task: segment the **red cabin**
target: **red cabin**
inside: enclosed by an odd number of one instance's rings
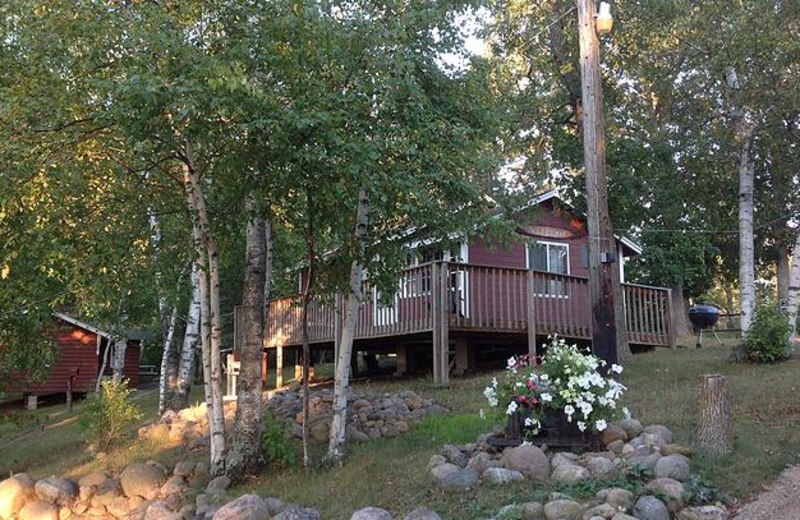
[[[522,351],[535,352],[548,335],[557,334],[570,340],[590,341],[592,335],[588,277],[588,234],[584,218],[558,202],[556,191],[551,191],[538,196],[519,212],[518,239],[504,246],[489,239],[463,240],[449,252],[434,244],[408,243],[408,267],[399,274],[397,291],[388,303],[374,288],[365,290],[369,298],[360,308],[354,343],[354,372],[362,363],[374,369],[377,357],[396,357],[397,373],[419,368],[432,367],[436,382],[446,383],[450,372],[458,373],[488,365],[503,355]],[[623,284],[626,324],[630,343],[649,347],[674,346],[675,339],[671,321],[669,289],[625,283],[625,259],[642,253],[640,247],[624,237],[617,237],[616,258]],[[301,312],[297,297],[270,300],[265,347],[277,364],[283,366],[285,347],[295,351],[301,344]],[[341,324],[341,297],[311,303],[309,310],[309,335],[312,349],[318,351],[335,350]]]
[[[66,392],[71,378],[73,391],[79,393],[94,391],[97,378],[107,349],[113,341],[109,333],[64,314],[59,313],[54,316],[53,327],[48,331],[58,351],[55,364],[49,367],[49,373],[44,381],[31,381],[23,376],[20,383],[14,386],[13,391],[25,394],[39,396]],[[139,372],[140,344],[139,340],[130,340],[127,346],[124,370],[124,377],[128,379],[130,387],[137,388],[139,384]],[[111,376],[112,372],[109,365],[103,375]]]

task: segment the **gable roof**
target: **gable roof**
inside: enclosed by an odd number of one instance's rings
[[[107,338],[111,338],[111,334],[79,320],[63,313],[57,313],[53,314],[61,320],[70,324],[98,335]]]
[[[518,210],[520,211],[534,207],[553,199],[557,200],[567,207],[572,209],[572,206],[559,197],[557,189],[551,189],[536,196]],[[625,248],[626,248],[635,255],[640,255],[644,251],[641,245],[629,238],[622,235],[614,234],[614,238]],[[582,218],[586,219],[586,214],[580,214]]]

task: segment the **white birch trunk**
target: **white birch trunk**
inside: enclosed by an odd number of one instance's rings
[[[239,346],[240,368],[237,386],[237,406],[232,444],[226,458],[226,473],[232,482],[239,482],[248,475],[255,475],[263,464],[262,435],[263,427],[262,392],[262,367],[264,324],[264,299],[266,276],[267,239],[264,218],[252,215],[257,209],[252,197],[248,197],[247,203],[248,211],[251,215],[246,228],[246,243],[243,300],[243,345]]]
[[[789,270],[789,283],[787,299],[787,311],[789,324],[792,328],[792,338],[794,342],[798,337],[797,329],[798,321],[798,309],[800,301],[800,227],[797,228],[797,238],[794,247],[792,261]]]
[[[219,254],[216,242],[211,233],[210,224],[203,194],[194,160],[192,145],[187,141],[184,147],[184,180],[191,210],[198,225],[207,260],[208,288],[208,320],[210,327],[210,421],[210,475],[217,476],[224,472],[224,459],[226,450],[223,396],[221,386],[222,373],[220,307],[220,281]]]
[[[750,115],[745,111],[737,124],[737,134],[740,149],[738,170],[740,187],[739,214],[740,264],[739,268],[740,282],[740,302],[742,335],[745,336],[751,325],[754,315],[756,303],[755,277],[754,240],[754,167],[752,157],[752,149],[755,127]]]
[[[97,376],[95,388],[95,393],[100,391],[104,373],[108,365],[111,350],[112,346],[110,339],[107,339],[105,348],[103,354],[103,359]]]
[[[125,359],[127,348],[127,337],[117,337],[114,341],[114,347],[112,359],[112,367],[113,373],[112,377],[114,382],[120,382],[124,376]]]
[[[173,361],[174,357],[174,336],[177,318],[177,311],[173,307],[168,316],[162,315],[162,320],[166,319],[166,323],[162,322],[162,329],[164,332],[162,356],[159,383],[159,414],[163,414],[166,410],[169,399],[169,381],[170,365]],[[159,306],[163,305],[160,300]]]
[[[328,464],[341,463],[346,456],[345,446],[346,438],[347,412],[347,399],[349,391],[350,366],[355,328],[358,315],[358,307],[362,299],[363,283],[363,269],[362,258],[364,253],[369,212],[369,200],[365,191],[360,189],[359,194],[355,234],[358,245],[358,250],[359,257],[352,262],[350,271],[349,292],[344,301],[344,312],[338,356],[335,366],[335,375],[333,409],[333,415],[330,432],[328,453],[326,457]]]
[[[200,275],[198,263],[194,262],[191,274],[192,292],[192,299],[187,314],[186,327],[178,365],[176,386],[170,400],[170,409],[179,410],[187,407],[195,358],[200,332],[200,315],[201,311],[200,290]]]

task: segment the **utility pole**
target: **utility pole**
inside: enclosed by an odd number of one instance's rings
[[[620,285],[615,242],[608,207],[605,142],[602,108],[603,107],[599,44],[596,25],[597,14],[595,0],[577,0],[582,88],[582,120],[589,236],[589,284],[592,315],[592,352],[610,365],[617,362],[618,323],[622,329],[620,338],[624,343],[624,349],[628,349],[623,310],[620,317],[615,310],[615,297],[618,304],[616,309],[622,308],[622,290]]]

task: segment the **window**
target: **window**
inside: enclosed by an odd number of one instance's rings
[[[569,245],[561,243],[543,242],[540,241],[529,244],[528,249],[528,268],[533,270],[559,274],[568,275],[570,271],[569,266]],[[535,287],[537,294],[544,295],[566,297],[566,292],[563,280],[545,280],[538,278],[535,281]]]

